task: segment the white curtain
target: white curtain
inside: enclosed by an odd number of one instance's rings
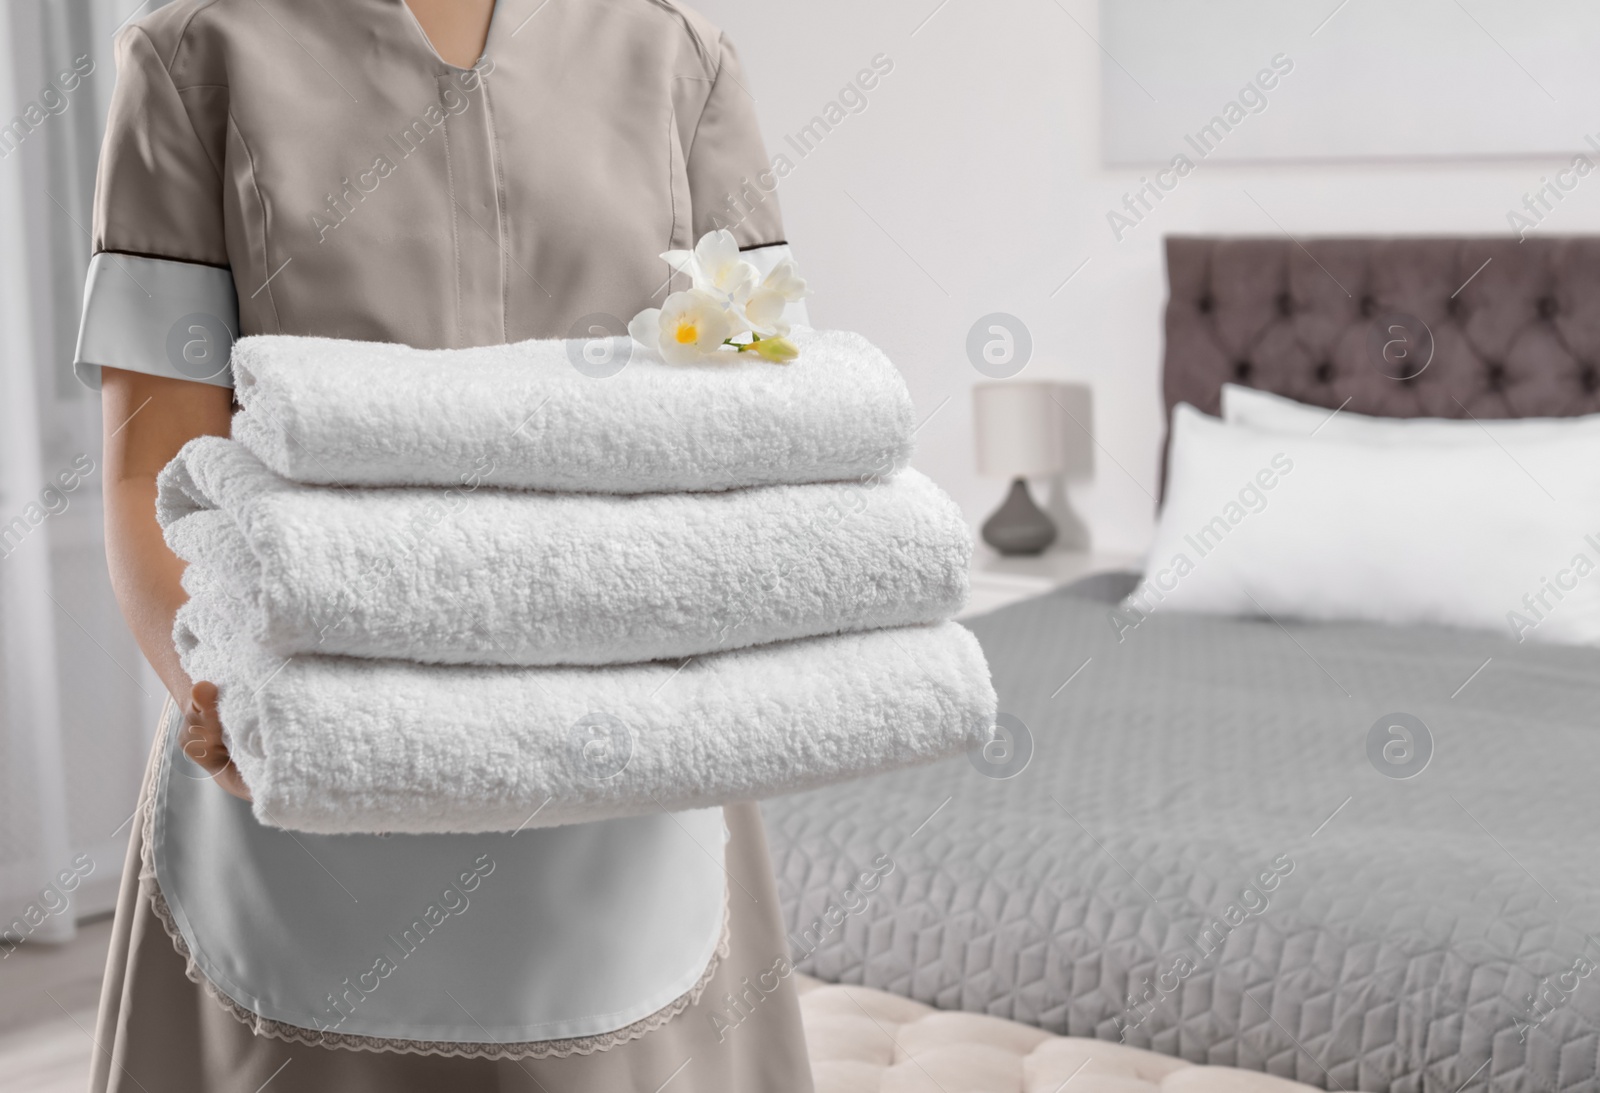
[[[81,388],[69,371],[89,247],[94,165],[113,79],[112,34],[124,21],[154,5],[132,9],[103,0],[7,0],[0,8],[0,282],[0,938],[0,954],[18,942],[63,941],[79,918],[109,910],[113,901],[138,785],[162,692],[121,621],[107,578],[102,529],[99,395]]]

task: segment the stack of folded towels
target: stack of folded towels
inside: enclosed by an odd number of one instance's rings
[[[228,744],[264,824],[316,832],[505,831],[755,799],[951,755],[989,738],[996,706],[987,665],[972,634],[950,620],[966,599],[970,536],[956,505],[925,477],[909,468],[913,406],[894,366],[864,339],[841,331],[798,331],[799,360],[784,367],[742,357],[714,365],[669,365],[637,348],[622,371],[600,380],[575,369],[561,340],[451,351],[278,335],[241,339],[233,353],[239,411],[231,440],[207,436],[189,442],[160,476],[158,515],[172,550],[189,563],[175,637],[190,678],[216,682]]]

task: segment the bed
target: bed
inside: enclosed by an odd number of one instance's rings
[[[871,986],[936,1007],[1008,1018],[1057,1034],[1114,1040],[1197,1063],[1243,1067],[1330,1089],[1388,1093],[1600,1089],[1600,775],[1600,650],[1513,642],[1502,632],[1156,614],[1129,637],[1111,618],[1136,576],[1105,575],[973,619],[1018,745],[1014,754],[956,761],[770,801],[764,806],[796,966],[826,982]],[[1164,397],[1214,412],[1223,382],[1242,383],[1327,407],[1391,416],[1559,416],[1600,412],[1600,240],[1287,240],[1169,239]],[[1424,369],[1380,375],[1371,354],[1371,329],[1397,315],[1424,322],[1433,350]],[[1426,763],[1404,777],[1371,753],[1374,726],[1403,711],[1426,727]]]

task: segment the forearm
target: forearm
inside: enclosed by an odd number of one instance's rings
[[[168,549],[155,516],[156,476],[182,445],[195,435],[227,435],[232,398],[226,389],[105,368],[103,376],[105,527],[108,565],[113,587],[126,622],[145,656],[176,700],[186,702],[193,684],[181,667],[172,638],[174,616],[187,597],[180,582],[185,565]]]
[[[107,559],[112,585],[125,620],[145,656],[172,695],[183,702],[193,685],[181,667],[172,639],[174,616],[187,597],[180,583],[184,565],[166,546],[154,516],[156,492],[154,477],[134,477],[115,479],[108,476],[105,482],[105,504]]]

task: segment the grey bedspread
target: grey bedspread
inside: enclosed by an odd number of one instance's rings
[[[1014,778],[996,778],[1018,764],[997,746],[985,762],[962,759],[767,802],[764,810],[798,966],[826,980],[876,986],[938,1006],[1010,1017],[1060,1033],[1114,1039],[1194,1060],[1266,1071],[1326,1088],[1384,1093],[1456,1093],[1460,1090],[1600,1091],[1600,939],[1600,650],[1516,645],[1496,634],[1158,615],[1119,636],[1108,617],[1117,590],[1101,579],[972,620],[991,662],[1003,710],[1025,724],[1033,755]]]

